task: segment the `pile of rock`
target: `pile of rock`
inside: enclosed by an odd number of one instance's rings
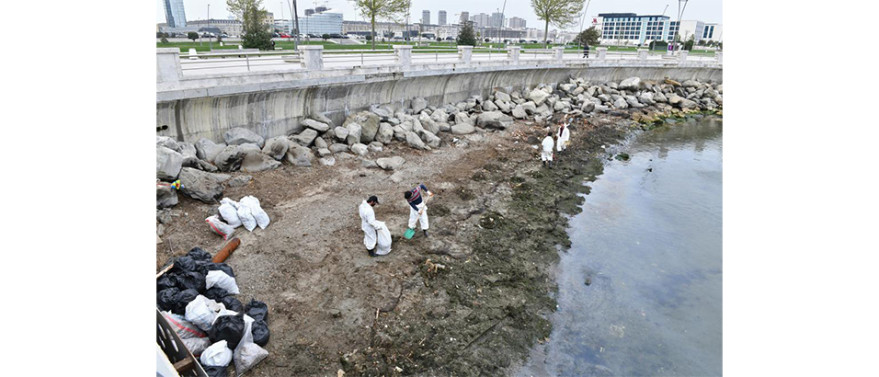
[[[276,169],[285,161],[294,166],[305,167],[318,163],[327,166],[335,165],[337,159],[361,159],[363,166],[393,170],[399,168],[406,161],[399,157],[368,159],[368,154],[382,151],[385,146],[395,142],[420,150],[430,150],[442,146],[452,139],[487,130],[502,130],[512,125],[515,119],[531,119],[542,123],[557,112],[576,115],[637,109],[665,112],[676,110],[713,110],[722,107],[722,84],[686,80],[681,83],[670,79],[655,81],[632,77],[618,82],[592,83],[582,78],[572,78],[555,86],[541,85],[525,92],[496,90],[486,98],[473,96],[464,101],[438,107],[429,105],[424,98],[412,98],[409,108],[395,109],[388,104],[371,106],[369,110],[351,114],[340,126],[320,113],[301,121],[303,129],[295,135],[275,137],[267,140],[246,128],[233,128],[224,134],[224,143],[215,143],[204,138],[195,143],[179,142],[167,137],[157,136],[157,179],[168,182],[181,179],[183,194],[213,204],[222,196],[222,183],[233,178],[226,173],[235,171],[254,172]],[[176,204],[176,192],[161,184],[157,197],[157,207],[162,208]]]

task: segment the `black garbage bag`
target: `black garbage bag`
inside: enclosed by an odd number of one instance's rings
[[[231,267],[224,263],[210,263],[206,265],[206,267],[207,271],[216,270],[220,270],[224,272],[231,277],[235,278],[235,276]],[[207,275],[207,272],[205,272],[205,275]]]
[[[224,340],[227,340],[227,346],[234,351],[240,341],[244,333],[245,325],[242,313],[237,315],[226,315],[217,317],[208,334],[209,337],[213,343]]]
[[[210,262],[212,258],[211,254],[202,249],[198,247],[194,247],[185,255],[197,261],[205,261]]]
[[[201,293],[206,291],[205,275],[194,271],[189,271],[174,275],[175,286],[181,289],[194,289]]]
[[[175,259],[174,264],[171,270],[173,272],[180,273],[193,271],[197,271],[197,267],[196,260],[189,256],[182,256]]]
[[[263,302],[252,299],[246,308],[246,314],[255,320],[258,321],[262,320],[267,322],[268,310],[267,305]]]
[[[172,287],[159,291],[157,294],[157,305],[160,310],[165,311],[173,311],[175,304],[175,297],[180,291],[177,287]]]
[[[253,338],[253,342],[262,347],[266,346],[269,340],[269,330],[266,321],[259,320],[252,323],[251,327],[251,331]]]
[[[215,301],[220,302],[223,298],[229,296],[228,292],[224,289],[215,286],[205,291],[204,296]]]
[[[192,289],[185,289],[187,290],[179,291],[174,297],[174,306],[172,312],[176,314],[185,315],[185,310],[187,305],[196,298],[199,294],[198,290]]]
[[[228,310],[234,311],[238,313],[243,313],[245,310],[243,305],[238,299],[231,295],[227,295],[229,296],[223,297],[220,301],[226,308]]]
[[[228,366],[203,366],[203,368],[209,377],[228,377]]]
[[[157,292],[164,290],[169,288],[176,287],[175,283],[173,279],[174,273],[167,272],[161,276],[157,281]]]

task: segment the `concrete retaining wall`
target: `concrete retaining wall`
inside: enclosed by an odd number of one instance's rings
[[[450,70],[420,71],[368,75],[335,83],[227,95],[194,97],[157,102],[157,135],[174,137],[178,140],[194,142],[203,137],[219,142],[224,132],[233,127],[248,128],[266,138],[299,132],[304,127],[299,123],[311,114],[324,113],[338,125],[349,115],[375,104],[389,104],[396,109],[407,107],[414,97],[424,97],[434,107],[461,101],[473,95],[489,96],[496,87],[508,93],[514,90],[528,90],[540,84],[555,85],[572,77],[581,77],[594,82],[617,81],[634,76],[644,79],[660,80],[667,77],[677,80],[696,79],[702,81],[722,82],[722,69],[699,67],[615,67],[600,67],[516,68],[461,72]]]

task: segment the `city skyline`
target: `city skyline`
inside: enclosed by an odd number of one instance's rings
[[[642,0],[592,0],[587,11],[588,18],[584,20],[583,28],[587,28],[591,23],[591,18],[603,13],[662,14],[664,8],[669,5],[664,14],[675,20],[678,2],[671,0],[660,1]],[[449,0],[437,7],[435,2],[424,0],[413,0],[410,15],[410,23],[418,23],[424,10],[429,11],[434,15],[432,22],[436,22],[436,15],[441,10],[446,11],[448,23],[458,22],[461,12],[465,11],[472,15],[483,13],[490,15],[501,10],[504,1],[481,2],[477,5],[471,1]],[[187,20],[207,19],[208,4],[210,4],[210,18],[223,19],[230,17],[224,0],[183,0]],[[684,20],[698,20],[707,23],[722,23],[722,0],[706,0],[698,2],[689,2],[684,13]],[[355,11],[352,1],[338,0],[326,1],[297,1],[298,14],[303,17],[306,9],[322,6],[341,11],[345,21],[363,21],[363,17]],[[541,29],[545,23],[537,19],[528,0],[508,0],[504,12],[504,18],[519,17],[526,21],[527,27]],[[290,8],[287,0],[263,0],[263,6],[277,18],[290,18]],[[156,0],[156,23],[165,23],[164,0]],[[570,30],[580,29],[579,19],[576,23],[566,29]],[[551,25],[549,29],[557,29]]]

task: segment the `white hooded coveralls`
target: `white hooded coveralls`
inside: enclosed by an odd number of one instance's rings
[[[566,125],[563,129],[559,131],[558,136],[556,148],[560,152],[566,149],[567,145],[566,145],[570,138],[570,134],[569,127]]]
[[[552,136],[547,136],[542,140],[542,144],[541,161],[553,161],[553,151],[554,141]]]
[[[367,249],[373,249],[376,247],[377,239],[377,230],[381,228],[381,223],[376,220],[375,217],[374,211],[371,205],[364,200],[359,207],[359,214],[361,218],[361,228],[364,232],[364,244]]]

